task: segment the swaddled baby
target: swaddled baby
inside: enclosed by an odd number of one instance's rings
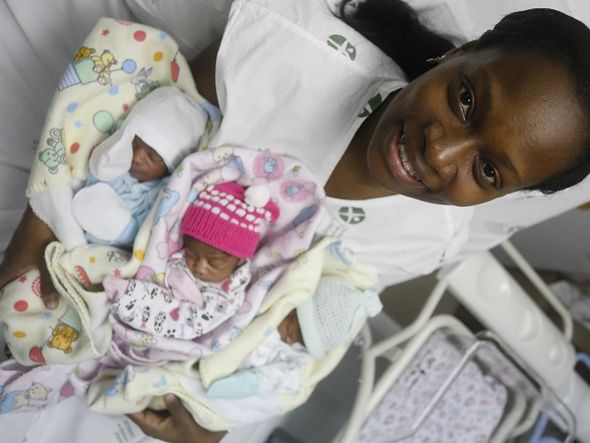
[[[361,291],[339,276],[323,276],[319,281],[314,294],[302,304],[290,312],[245,359],[236,372],[213,383],[205,393],[212,405],[216,399],[241,398],[258,396],[262,402],[271,400],[268,394],[295,394],[299,392],[304,371],[312,359],[322,359],[328,352],[353,339],[361,324],[368,318],[376,315],[383,309],[376,290]],[[217,407],[222,407],[225,403],[220,403]]]
[[[127,280],[109,276],[102,281],[109,300],[113,303],[111,309],[116,319],[136,329],[161,336],[192,339],[208,333],[239,310],[245,298],[246,290],[251,278],[249,259],[254,255],[266,224],[273,224],[279,216],[279,209],[269,198],[264,185],[256,185],[246,188],[234,182],[210,186],[200,193],[194,204],[185,211],[179,230],[183,237],[183,248],[169,257],[162,285],[133,279]],[[312,356],[321,357],[325,351],[339,345],[346,337],[346,330],[337,330],[345,324],[356,325],[362,319],[376,314],[381,308],[377,294],[364,295],[338,279],[325,277],[320,282],[316,295],[299,307],[291,311],[279,325],[274,333],[275,339],[290,345],[297,343],[304,345]]]
[[[157,89],[135,104],[122,124],[115,132],[96,147],[89,158],[89,177],[84,188],[78,191],[73,198],[72,209],[75,219],[85,232],[87,240],[93,243],[108,244],[130,248],[140,227],[156,199],[165,179],[188,153],[197,146],[209,119],[205,110],[172,85]]]
[[[274,223],[279,215],[279,208],[269,197],[268,189],[263,185],[256,185],[246,188],[234,182],[209,186],[199,194],[193,205],[187,208],[180,225],[180,233],[183,237],[183,248],[170,256],[167,262],[164,280],[161,285],[155,283],[133,279],[125,280],[110,276],[105,278],[103,284],[108,297],[113,304],[111,309],[116,319],[136,329],[162,336],[190,339],[206,334],[237,312],[244,300],[247,286],[251,279],[249,259],[254,255],[266,225]]]

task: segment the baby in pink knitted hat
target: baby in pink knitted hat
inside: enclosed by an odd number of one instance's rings
[[[247,188],[233,182],[210,186],[202,191],[194,203],[186,211],[180,224],[180,232],[183,236],[183,249],[171,255],[167,263],[163,286],[137,280],[130,281],[107,277],[103,282],[107,294],[113,303],[111,310],[119,320],[137,329],[163,336],[190,339],[206,334],[238,311],[243,302],[247,286],[251,279],[249,260],[255,253],[265,226],[276,222],[280,210],[269,198],[268,188],[257,184]]]
[[[279,215],[278,207],[269,200],[268,190],[265,186],[255,185],[246,189],[234,182],[230,182],[209,187],[200,194],[194,205],[188,208],[181,223],[180,231],[183,236],[186,263],[196,278],[206,281],[217,282],[224,280],[239,266],[254,255],[261,235],[261,231],[266,223],[274,223]]]

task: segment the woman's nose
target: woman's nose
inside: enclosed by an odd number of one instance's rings
[[[433,122],[425,129],[425,151],[424,155],[426,163],[432,168],[442,181],[447,182],[455,178],[463,167],[467,167],[471,163],[475,147],[477,143],[472,135],[463,127],[457,127],[452,125],[446,126],[438,122]]]

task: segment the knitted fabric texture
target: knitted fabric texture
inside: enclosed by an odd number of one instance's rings
[[[305,346],[310,354],[316,358],[321,358],[330,350],[351,339],[358,326],[368,318],[376,315],[383,309],[377,292],[370,289],[363,292],[355,288],[351,284],[339,277],[333,276],[327,276],[320,279],[318,286],[314,295],[297,308],[298,319]]]
[[[251,187],[247,189],[234,182],[230,182],[211,186],[202,191],[193,205],[187,209],[180,226],[181,235],[187,235],[234,256],[245,259],[252,258],[257,248],[263,228],[263,224],[276,222],[280,211],[274,202],[268,200],[268,192],[263,188]],[[249,193],[254,198],[249,198]]]

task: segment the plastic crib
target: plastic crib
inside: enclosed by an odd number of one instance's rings
[[[562,318],[563,330],[558,329],[489,252],[474,256],[442,272],[439,280],[416,319],[408,326],[389,338],[373,344],[370,330],[366,325],[362,332],[361,357],[361,379],[351,416],[333,443],[365,442],[379,443],[427,441],[418,437],[428,428],[440,413],[441,405],[452,409],[453,390],[468,369],[479,380],[492,380],[491,385],[503,385],[504,392],[502,409],[495,422],[489,425],[485,440],[479,435],[477,442],[527,442],[538,417],[549,417],[560,429],[563,439],[557,441],[590,443],[590,412],[582,399],[590,399],[590,389],[574,370],[576,358],[571,341],[573,327],[571,317],[536,273],[509,242],[504,242],[504,249]],[[417,369],[424,360],[424,349],[436,334],[441,334],[454,348],[454,358],[447,362],[444,377],[440,378],[436,389],[422,389],[421,397],[409,390],[419,382],[414,381],[422,369]],[[447,288],[488,330],[475,335],[456,318],[446,315],[432,315]],[[418,406],[405,404],[401,408],[405,413],[401,421],[391,405],[404,396],[418,402]],[[376,360],[380,357],[387,359],[387,367],[378,378]],[[369,433],[376,420],[381,420],[379,432]],[[383,428],[384,417],[397,425]],[[450,415],[448,425],[458,421]],[[451,436],[447,441],[465,441]]]

